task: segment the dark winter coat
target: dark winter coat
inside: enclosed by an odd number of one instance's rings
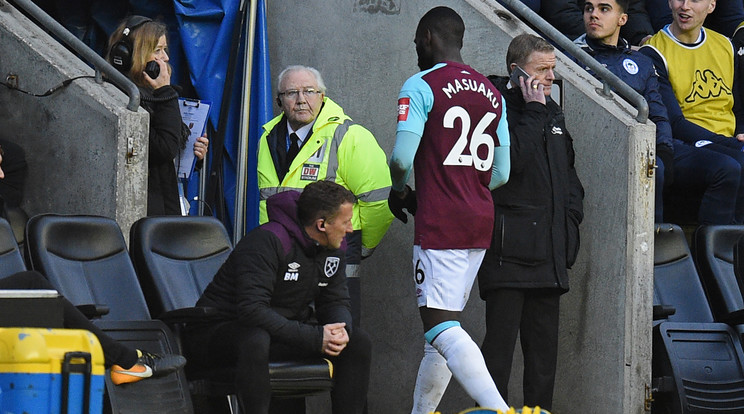
[[[481,297],[485,298],[488,290],[498,288],[558,288],[565,292],[569,289],[567,270],[575,261],[579,247],[579,225],[583,218],[583,188],[574,168],[574,151],[571,137],[565,126],[563,114],[559,106],[549,98],[546,106],[536,102],[525,103],[518,88],[506,89],[508,78],[490,77],[492,81],[502,93],[506,102],[511,142],[511,172],[508,183],[492,191],[495,211],[495,225],[493,238],[478,275]]]
[[[174,160],[184,146],[189,134],[188,126],[183,124],[178,103],[178,93],[172,86],[168,85],[154,90],[140,87],[141,105],[150,115],[148,171],[148,200],[147,215],[180,215],[181,211],[179,199],[177,177]]]
[[[273,337],[311,352],[321,350],[324,323],[345,322],[349,336],[352,330],[349,294],[346,286],[344,254],[343,250],[328,250],[309,237],[297,221],[297,199],[300,193],[288,190],[267,199],[269,222],[253,230],[241,240],[205,290],[197,305],[217,308],[221,314],[214,322],[238,320],[242,325],[262,327]],[[310,310],[314,303],[314,315]]]

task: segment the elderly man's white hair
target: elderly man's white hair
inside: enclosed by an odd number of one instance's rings
[[[323,79],[319,71],[312,67],[300,65],[291,65],[284,68],[278,76],[277,88],[280,88],[284,79],[291,73],[301,71],[306,71],[314,75],[319,88],[322,93],[326,94],[326,87],[324,83]]]

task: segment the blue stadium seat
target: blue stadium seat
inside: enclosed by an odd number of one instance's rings
[[[742,315],[744,311],[744,299],[738,284],[734,268],[734,246],[736,242],[744,233],[744,226],[738,225],[707,225],[698,227],[693,235],[692,248],[694,259],[712,311],[716,321],[737,325],[736,329],[741,333],[744,332],[744,319]]]
[[[56,289],[75,305],[88,304],[105,305],[111,312],[93,321],[113,338],[135,347],[157,353],[179,353],[179,349],[171,331],[161,320],[152,320],[128,253],[125,241],[118,225],[113,219],[95,216],[71,216],[47,214],[31,217],[26,228],[26,251],[30,267],[45,275]],[[120,386],[112,385],[109,374],[105,376],[108,398],[112,412],[144,413],[194,413],[184,369],[164,377]]]
[[[132,227],[130,233],[131,256],[152,315],[171,322],[177,333],[179,323],[206,318],[215,313],[215,309],[194,306],[203,291],[232,251],[230,239],[222,223],[213,217],[179,216],[149,217],[138,220]],[[277,399],[293,399],[328,391],[332,388],[332,367],[329,361],[318,357],[318,359],[291,361],[272,361],[269,368],[273,395],[272,412],[304,411],[304,399],[299,409],[290,401],[278,401]],[[225,395],[234,393],[231,370],[217,370],[213,367],[200,367],[197,361],[190,361],[186,371],[194,394]]]
[[[673,307],[675,312],[664,319],[655,321],[653,332],[653,362],[652,371],[654,394],[653,413],[701,413],[744,412],[744,354],[740,337],[728,324],[715,322],[694,264],[683,232],[677,225],[659,224],[655,228],[654,261],[654,305]]]
[[[0,279],[19,272],[27,270],[15,235],[9,223],[4,219],[0,218]]]

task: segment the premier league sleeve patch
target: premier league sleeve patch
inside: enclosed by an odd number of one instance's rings
[[[327,257],[325,262],[324,269],[325,276],[329,278],[333,276],[337,273],[340,261],[339,257]]]
[[[397,122],[406,121],[408,118],[409,111],[410,105],[410,98],[406,97],[403,97],[398,99],[398,115]]]

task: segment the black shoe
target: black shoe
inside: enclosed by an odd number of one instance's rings
[[[129,369],[125,369],[118,365],[112,365],[110,375],[113,383],[117,385],[125,383],[137,382],[150,377],[161,377],[174,372],[185,365],[186,359],[180,355],[171,354],[161,355],[150,353],[145,351],[137,350],[139,356],[136,364]]]
[[[181,368],[186,364],[186,360],[183,356],[175,354],[166,354],[162,355],[150,353],[146,351],[137,350],[140,355],[137,363],[148,366],[152,369],[152,377],[161,377],[174,372]]]

